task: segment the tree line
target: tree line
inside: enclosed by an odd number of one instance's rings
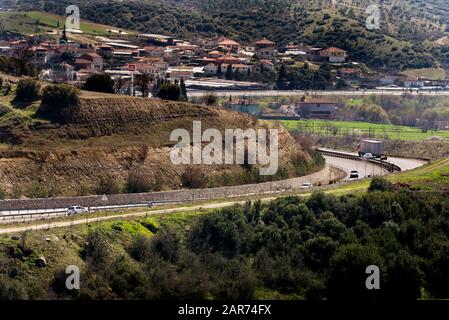
[[[382,178],[375,178],[366,194],[335,196],[318,192],[307,198],[294,196],[263,203],[257,201],[222,209],[200,217],[181,230],[169,224],[162,226],[142,221],[141,225],[156,235],[152,237],[139,233],[130,238],[124,223],[118,222],[109,231],[100,228],[90,231],[79,255],[84,260],[83,285],[79,291],[66,291],[64,284],[66,276],[62,269],[55,273],[51,287],[57,298],[97,299],[255,299],[263,292],[271,297],[301,299],[327,299],[412,300],[422,298],[449,298],[449,276],[446,269],[449,264],[449,204],[445,195],[432,192],[421,192],[410,189],[396,190],[392,184]],[[0,296],[26,298],[31,294],[21,285],[22,277],[6,278],[0,284]],[[376,265],[380,271],[380,290],[367,290],[365,282],[367,278],[366,267]],[[112,250],[112,243],[123,243],[125,251]]]

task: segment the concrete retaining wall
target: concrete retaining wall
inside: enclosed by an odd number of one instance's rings
[[[78,205],[86,207],[125,205],[145,203],[149,201],[158,202],[181,202],[218,199],[223,198],[229,198],[255,194],[268,194],[290,190],[299,189],[303,183],[308,182],[315,185],[322,184],[327,184],[331,181],[339,180],[343,178],[341,170],[327,166],[323,170],[307,176],[280,181],[246,185],[204,189],[198,189],[190,190],[186,189],[171,191],[134,194],[128,194],[108,195],[106,200],[101,196],[65,197],[38,199],[22,199],[0,200],[0,211],[21,210],[55,209]]]

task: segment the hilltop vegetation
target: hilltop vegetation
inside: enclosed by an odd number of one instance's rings
[[[399,299],[406,300],[449,297],[449,279],[446,272],[449,255],[449,205],[445,195],[433,192],[427,193],[410,190],[394,191],[391,184],[381,179],[372,182],[370,193],[338,197],[316,193],[307,199],[296,197],[283,198],[264,204],[259,202],[227,208],[209,213],[179,214],[162,218],[147,218],[134,221],[120,221],[91,225],[87,233],[85,228],[75,228],[54,231],[33,233],[19,243],[0,237],[0,268],[5,272],[1,283],[0,298],[9,299],[45,298],[74,299],[328,299]],[[70,263],[81,267],[81,290],[69,291],[65,289],[65,269]],[[366,268],[374,264],[380,268],[380,290],[365,290]],[[48,260],[48,266],[40,268],[34,264],[41,255]]]
[[[28,35],[39,35],[46,34],[59,26],[62,27],[66,18],[64,15],[59,15],[48,12],[27,11],[29,12],[4,11],[0,11],[0,36],[3,33],[12,33]],[[108,29],[112,29],[109,26],[90,22],[81,19],[80,24],[80,30],[84,33],[95,35],[103,35],[108,34]]]
[[[381,30],[367,30],[365,26],[366,17],[365,9],[370,3],[366,1],[348,1],[356,7],[350,8],[338,4],[332,5],[327,1],[302,1],[282,0],[245,1],[228,0],[224,1],[204,0],[166,0],[162,1],[146,0],[127,2],[82,0],[77,2],[83,18],[100,23],[111,24],[121,28],[131,29],[143,32],[162,33],[193,40],[201,36],[211,36],[222,35],[230,37],[245,44],[249,44],[263,37],[267,37],[282,46],[291,42],[302,43],[325,47],[334,45],[349,51],[352,59],[365,63],[374,68],[403,69],[433,67],[440,64],[449,65],[449,48],[438,44],[434,41],[447,36],[447,4],[443,1],[434,1],[430,4],[419,1],[396,1],[393,7],[386,3],[382,8]],[[70,4],[68,0],[60,1],[51,0],[43,2],[32,0],[26,0],[19,5],[24,10],[38,10],[64,14],[65,7]]]

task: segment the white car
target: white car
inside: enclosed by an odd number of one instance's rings
[[[350,178],[352,179],[359,178],[359,172],[356,170],[352,170],[350,173]]]
[[[85,208],[80,206],[72,206],[67,209],[66,215],[69,216],[79,214],[86,213],[89,211]]]
[[[313,187],[314,186],[310,183],[306,182],[307,183],[303,183],[300,188],[303,189],[309,189]]]
[[[372,159],[375,157],[370,153],[365,153],[363,156],[364,159]]]

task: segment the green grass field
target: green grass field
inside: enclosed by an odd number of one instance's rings
[[[417,77],[423,77],[434,80],[440,80],[445,79],[446,73],[444,69],[440,68],[423,68],[421,69],[409,69],[404,71],[403,74],[410,76]]]
[[[430,130],[426,132],[417,127],[399,126],[387,124],[375,124],[367,122],[343,121],[302,120],[284,120],[280,122],[290,131],[297,130],[307,133],[314,133],[329,136],[334,135],[338,136],[349,135],[396,140],[425,140],[431,137],[439,137],[444,140],[449,140],[449,130]]]
[[[0,11],[0,18],[6,30],[25,35],[44,34],[57,27],[58,20],[61,28],[63,27],[66,19],[66,17],[50,13],[33,11],[28,12],[4,11]],[[105,25],[99,24],[81,20],[80,23],[80,29],[84,34],[97,35],[109,35],[108,29],[113,29],[117,30],[119,29]],[[129,30],[122,30],[125,31],[129,33]]]

